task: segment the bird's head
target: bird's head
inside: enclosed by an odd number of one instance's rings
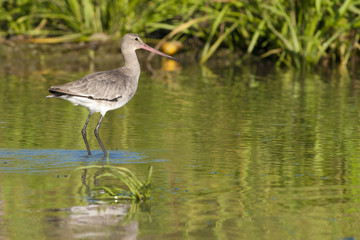
[[[125,35],[124,35],[121,42],[121,48],[123,52],[126,51],[134,51],[138,49],[143,49],[154,53],[159,55],[176,61],[181,62],[181,61],[157,50],[151,47],[144,43],[138,34],[129,33]]]

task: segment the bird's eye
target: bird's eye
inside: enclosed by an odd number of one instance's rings
[[[140,40],[136,37],[135,40],[136,41]]]

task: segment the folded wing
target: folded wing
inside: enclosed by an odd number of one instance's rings
[[[67,95],[85,97],[97,100],[117,101],[117,99],[121,98],[127,89],[126,85],[129,80],[125,74],[120,71],[116,70],[112,70],[110,71],[106,71],[90,74],[76,81],[64,84],[54,86],[50,87],[49,91],[56,96]]]

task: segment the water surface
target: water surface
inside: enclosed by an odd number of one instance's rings
[[[121,64],[121,58],[99,58],[95,63],[89,62],[85,53],[68,53],[69,58],[51,55],[32,57],[20,56],[3,64],[0,77],[0,238],[9,239],[268,239],[360,239],[360,163],[359,80],[355,72],[328,71],[304,73],[289,69],[278,69],[262,64],[238,66],[215,63],[206,67],[188,62],[173,72],[162,70],[158,59],[153,62],[153,72],[148,71],[144,63],[138,91],[133,99],[123,108],[107,113],[100,129],[101,138],[110,155],[110,164],[129,168],[142,178],[146,178],[148,167],[153,166],[152,199],[142,203],[95,201],[90,199],[83,182],[84,172],[74,170],[80,166],[105,164],[106,160],[92,132],[100,116],[95,114],[88,127],[89,144],[94,154],[88,157],[80,132],[89,110],[59,99],[46,99],[48,86],[78,79],[89,72],[111,69]]]

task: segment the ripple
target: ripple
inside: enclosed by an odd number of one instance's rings
[[[87,156],[85,151],[81,150],[46,149],[0,149],[0,171],[20,171],[41,172],[55,169],[73,167],[77,167],[80,165],[85,165],[92,164],[95,162],[105,162],[106,158],[101,151],[93,151],[93,155]],[[144,162],[145,156],[137,152],[119,151],[113,151],[109,153],[110,162],[115,164],[124,163],[135,163]]]

